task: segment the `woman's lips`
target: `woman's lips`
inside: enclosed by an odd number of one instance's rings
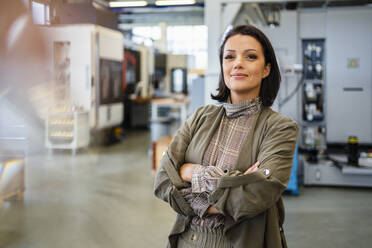
[[[236,74],[232,74],[231,77],[235,79],[242,79],[247,77],[249,75],[242,73],[234,73]]]

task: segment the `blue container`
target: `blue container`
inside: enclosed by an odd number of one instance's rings
[[[292,171],[291,171],[289,183],[286,189],[288,192],[289,190],[292,195],[297,195],[299,194],[298,187],[298,148],[296,145],[295,154],[293,160],[293,162]]]

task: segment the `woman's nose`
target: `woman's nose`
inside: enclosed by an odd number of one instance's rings
[[[239,56],[237,57],[236,58],[233,65],[234,69],[241,68],[243,67],[242,60],[243,59]]]

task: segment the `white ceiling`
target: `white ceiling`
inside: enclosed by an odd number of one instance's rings
[[[146,7],[126,8],[120,8],[110,9],[118,15],[119,23],[127,26],[144,25],[156,25],[162,21],[171,25],[177,25],[181,24],[186,25],[200,25],[204,24],[204,0],[196,0],[196,4],[191,6],[165,7],[159,7],[155,6],[155,0],[147,0],[148,4]],[[273,6],[280,9],[314,8],[323,8],[351,6],[361,6],[372,3],[372,0],[316,0],[312,1],[306,0],[285,0],[281,1],[275,0],[271,2],[266,0],[267,1],[255,1],[255,7],[259,6],[262,9],[262,13]],[[108,9],[108,4],[111,0],[93,0],[96,2],[106,6]],[[249,9],[249,5],[254,1],[244,1],[249,3],[244,5],[245,10]],[[243,7],[240,13],[244,12]],[[249,13],[245,13],[246,16]]]

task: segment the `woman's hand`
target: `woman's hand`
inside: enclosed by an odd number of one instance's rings
[[[207,210],[207,213],[210,214],[223,214],[221,212],[216,209],[212,204]]]
[[[254,172],[257,171],[258,167],[259,167],[260,163],[258,160],[256,163],[244,172],[244,175],[246,175]]]
[[[191,182],[192,180],[192,174],[193,168],[197,165],[195,164],[190,163],[186,163],[182,165],[180,169],[180,175],[183,181],[187,182]]]

